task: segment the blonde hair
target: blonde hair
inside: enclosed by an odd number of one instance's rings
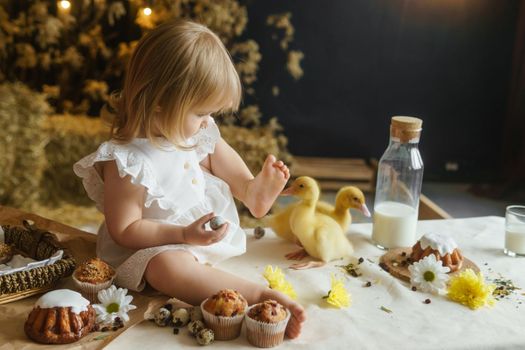
[[[184,145],[183,126],[189,111],[198,108],[219,107],[219,114],[229,110],[237,111],[241,98],[241,83],[227,50],[217,35],[203,25],[183,20],[177,20],[162,24],[145,35],[138,43],[129,61],[122,91],[115,101],[116,115],[112,124],[111,137],[118,142],[126,143],[142,134],[154,142],[157,138],[161,137],[182,148],[191,148]]]

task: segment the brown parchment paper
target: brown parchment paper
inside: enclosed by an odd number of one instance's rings
[[[24,334],[24,324],[35,302],[42,295],[37,295],[6,304],[0,305],[0,350],[23,349],[100,349],[107,345],[118,335],[144,319],[144,315],[150,305],[158,305],[168,298],[150,290],[143,293],[130,292],[133,297],[132,304],[138,307],[129,313],[130,320],[124,327],[117,331],[103,332],[94,332],[74,343],[61,345],[48,345],[35,343]],[[41,217],[37,215],[12,208],[0,206],[0,225],[20,225],[23,219],[33,220],[37,226],[54,234],[64,247],[70,250],[78,263],[95,256],[96,235]],[[75,289],[70,276],[58,282],[54,289],[60,289],[64,288]]]

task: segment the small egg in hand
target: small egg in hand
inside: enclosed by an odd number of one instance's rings
[[[211,229],[216,230],[226,223],[225,219],[220,216],[214,216],[210,221],[210,225]]]

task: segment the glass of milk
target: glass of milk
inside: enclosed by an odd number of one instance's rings
[[[511,205],[506,208],[505,225],[505,238],[504,253],[512,257],[521,256],[525,256],[525,206],[519,205]]]
[[[378,248],[385,249],[412,246],[416,240],[416,229],[418,216],[419,200],[423,176],[423,162],[418,149],[418,145],[422,128],[422,119],[404,116],[395,116],[391,118],[390,133],[390,142],[379,162],[374,207],[372,241]]]

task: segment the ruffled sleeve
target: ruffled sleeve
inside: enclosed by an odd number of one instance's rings
[[[104,209],[104,184],[100,173],[95,163],[114,160],[117,166],[120,178],[129,175],[133,184],[144,186],[146,190],[145,207],[149,207],[153,201],[158,201],[159,206],[163,209],[172,209],[175,213],[176,209],[174,203],[165,197],[161,188],[157,182],[153,170],[146,156],[138,149],[131,144],[121,145],[110,142],[106,142],[101,144],[97,151],[85,157],[73,165],[73,169],[76,175],[82,178],[83,184],[88,195],[96,204],[97,208],[102,212]]]
[[[197,147],[196,152],[199,162],[203,159],[209,154],[214,153],[215,146],[217,142],[221,137],[219,129],[215,122],[213,118],[209,117],[206,128],[201,129],[193,138],[194,143]]]

